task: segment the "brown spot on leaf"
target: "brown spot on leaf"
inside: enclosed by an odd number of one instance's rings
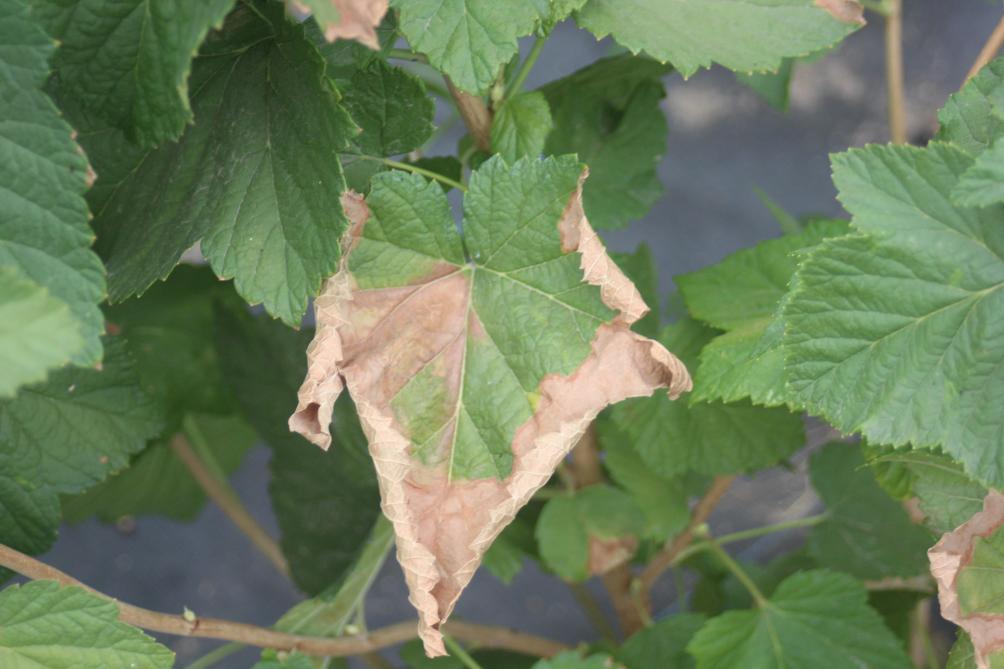
[[[607,539],[592,536],[589,538],[588,569],[590,575],[601,575],[606,573],[629,560],[634,554],[638,545],[637,537],[629,536]]]
[[[512,444],[512,472],[504,479],[451,480],[447,465],[424,466],[413,455],[413,445],[390,403],[400,389],[434,358],[454,404],[459,396],[465,341],[484,332],[470,308],[471,271],[443,261],[426,276],[403,287],[360,289],[348,268],[348,260],[370,214],[361,196],[347,193],[342,203],[351,224],[339,272],[329,279],[315,303],[317,332],[308,350],[309,371],[299,392],[297,410],[290,418],[290,427],[325,449],[330,443],[329,425],[335,400],[345,386],[353,396],[379,479],[383,511],[395,527],[398,557],[409,588],[409,599],[419,613],[419,632],[429,656],[445,655],[440,628],[481,562],[483,554],[506,525],[548,479],[600,411],[609,404],[665,388],[673,399],[692,387],[684,365],[657,342],[632,332],[628,325],[648,311],[636,289],[610,259],[582,213],[580,184],[558,224],[566,250],[580,252],[584,280],[599,287],[604,302],[621,313],[611,322],[600,326],[591,344],[591,352],[570,375],[548,375],[540,383],[533,415],[517,429]],[[619,551],[609,550],[597,559],[598,568],[619,558]],[[437,435],[448,445],[456,425],[456,417]]]
[[[843,22],[852,24],[865,25],[864,12],[863,6],[856,0],[815,0],[815,4],[829,13],[838,20]]]
[[[991,653],[1004,649],[1004,616],[980,613],[967,615],[963,613],[957,588],[957,580],[962,570],[971,561],[976,538],[989,536],[1004,524],[1004,494],[992,490],[985,498],[983,509],[953,531],[945,534],[928,552],[932,574],[937,582],[940,608],[943,617],[964,629],[972,639],[978,669],[990,669],[988,657]]]

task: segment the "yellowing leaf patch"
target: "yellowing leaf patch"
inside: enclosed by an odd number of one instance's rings
[[[316,301],[317,333],[308,351],[309,368],[290,427],[325,449],[330,443],[329,425],[335,399],[346,386],[355,401],[378,473],[384,511],[395,527],[399,557],[419,619],[419,630],[429,656],[445,654],[439,630],[496,536],[549,477],[601,409],[612,403],[665,388],[673,398],[692,387],[685,366],[659,343],[632,332],[628,327],[648,310],[637,290],[613,263],[582,212],[582,183],[587,174],[573,157],[518,161],[511,167],[496,156],[472,175],[464,203],[463,234],[459,234],[442,188],[417,176],[394,171],[376,176],[367,199],[350,192],[342,201],[351,223],[340,268]]]

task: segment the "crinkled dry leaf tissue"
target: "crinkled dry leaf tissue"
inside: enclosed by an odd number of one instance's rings
[[[472,175],[464,203],[464,237],[460,237],[442,187],[415,175],[392,171],[376,176],[368,198],[349,192],[341,200],[350,222],[339,272],[328,280],[316,303],[317,333],[308,350],[309,367],[290,426],[324,449],[330,445],[329,425],[336,396],[346,387],[355,401],[379,478],[384,512],[395,527],[398,554],[419,619],[419,632],[430,657],[445,654],[440,629],[495,537],[551,475],[601,409],[610,404],[665,388],[673,399],[692,387],[685,365],[658,343],[628,329],[647,309],[636,288],[615,265],[584,216],[581,189],[587,173],[573,157],[520,161],[511,167],[496,156]]]
[[[331,43],[339,39],[351,39],[356,40],[374,50],[380,50],[376,29],[388,10],[389,0],[288,0],[291,7],[304,14],[313,13],[324,33],[325,39]]]

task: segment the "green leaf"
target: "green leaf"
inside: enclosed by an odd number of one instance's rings
[[[584,188],[584,210],[594,228],[622,227],[632,220],[643,217],[662,196],[663,188],[656,171],[666,147],[667,123],[660,105],[664,92],[660,79],[670,68],[648,59],[623,55],[599,61],[563,79],[551,83],[541,89],[550,105],[555,127],[546,140],[545,154],[576,153],[591,171]]]
[[[185,250],[201,239],[201,250],[219,277],[234,278],[237,292],[252,304],[263,303],[268,312],[290,324],[298,324],[310,297],[319,292],[322,280],[335,271],[339,255],[338,240],[346,225],[339,198],[345,186],[338,156],[356,130],[324,72],[324,61],[303,34],[303,28],[286,21],[279,3],[266,3],[253,12],[244,6],[230,16],[224,33],[208,41],[194,62],[191,82],[195,122],[178,141],[147,152],[132,150],[116,132],[92,128],[80,137],[101,176],[91,198],[100,251],[108,263],[110,300],[117,302],[147,289],[156,279],[167,277]]]
[[[295,405],[296,391],[307,370],[303,351],[312,332],[298,333],[268,319],[252,317],[241,309],[220,309],[217,313],[218,349],[224,370],[245,415],[274,450],[269,493],[282,535],[280,543],[298,587],[310,594],[319,593],[348,570],[380,515],[378,488],[368,448],[352,403],[346,396],[336,404],[335,444],[325,452],[288,430],[286,422]]]
[[[140,300],[133,299],[106,309],[109,325],[124,336],[136,361],[136,368],[143,388],[167,411],[169,419],[168,429],[172,432],[186,412],[224,414],[234,409],[231,394],[224,381],[216,352],[214,337],[214,305],[217,301],[233,304],[240,304],[230,285],[219,282],[208,268],[184,265],[177,268],[166,282],[155,284]]]
[[[753,403],[768,406],[778,406],[786,403],[787,395],[784,383],[783,355],[780,344],[784,326],[778,309],[804,250],[814,246],[826,238],[847,233],[847,222],[838,220],[822,220],[811,223],[802,233],[787,235],[735,253],[719,263],[675,278],[689,310],[695,317],[727,332],[712,341],[702,350],[691,401],[737,401],[748,397]]]
[[[660,475],[645,462],[633,446],[630,438],[623,433],[616,423],[602,416],[597,422],[599,437],[605,455],[604,462],[614,481],[632,497],[646,518],[646,536],[659,541],[664,541],[684,528],[690,519],[687,490],[682,480],[669,478]]]
[[[381,59],[374,59],[366,66],[355,71],[345,91],[343,103],[362,132],[354,139],[357,149],[365,154],[376,156],[388,156],[407,153],[420,147],[429,139],[434,129],[432,121],[435,109],[431,98],[426,94],[424,82],[400,68],[391,66]]]
[[[717,63],[737,72],[776,71],[785,58],[801,56],[832,46],[859,27],[859,22],[839,20],[812,0],[715,0],[591,0],[578,14],[578,24],[602,38],[610,34],[619,43],[635,53],[643,51],[660,60],[670,62],[687,78],[700,68]]]
[[[501,69],[518,51],[518,38],[532,33],[549,11],[546,4],[535,0],[512,0],[503,4],[492,0],[393,0],[392,5],[400,10],[400,29],[413,49],[426,55],[431,65],[449,77],[458,88],[473,93],[483,93],[494,82]]]
[[[29,17],[21,0],[0,0],[0,43],[6,47],[0,55],[0,212],[0,266],[19,270],[22,280],[29,280],[48,290],[51,299],[66,303],[83,344],[71,353],[74,364],[93,365],[100,359],[104,319],[97,305],[106,297],[104,272],[98,256],[89,248],[94,236],[88,224],[89,214],[83,195],[90,182],[88,162],[72,138],[72,131],[42,88],[49,74],[48,59],[54,47],[50,38]],[[71,351],[65,350],[58,357],[63,358]]]
[[[500,534],[485,553],[481,564],[497,578],[507,585],[521,572],[526,557],[536,557],[536,541],[534,535],[535,520],[528,518],[526,513],[535,507],[525,507],[517,516]]]
[[[695,666],[693,658],[686,653],[686,646],[705,621],[704,616],[693,614],[678,614],[663,619],[631,636],[616,652],[616,659],[627,669],[652,669],[658,667],[670,667],[674,669],[691,669]]]
[[[420,641],[414,640],[404,644],[400,651],[400,657],[410,669],[469,669],[469,665],[455,656],[445,656],[433,658],[427,657]],[[469,653],[478,666],[484,669],[530,669],[537,663],[537,658],[511,652],[486,649],[482,650],[473,649]]]
[[[0,592],[0,664],[6,669],[171,669],[175,654],[138,629],[118,621],[118,608],[113,600],[97,596],[79,587],[63,586],[54,581],[32,581],[24,584],[11,586]]]
[[[888,577],[910,577],[925,573],[928,568],[926,552],[933,542],[931,535],[912,522],[903,506],[884,492],[873,478],[858,447],[850,444],[832,443],[813,455],[810,461],[810,472],[813,485],[827,507],[828,519],[812,529],[809,538],[810,553],[823,566],[848,573],[863,579],[880,579]]]
[[[884,625],[880,617],[867,604],[867,593],[863,585],[846,575],[819,570],[796,573],[781,583],[766,605],[755,610],[727,612],[709,621],[695,636],[687,649],[697,660],[697,669],[733,669],[740,666],[761,669],[857,669],[862,666],[871,669],[907,669],[912,666],[899,641]]]
[[[954,209],[948,194],[972,160],[950,145],[931,143],[927,149],[873,146],[834,156],[834,177],[843,203],[854,216],[853,226],[871,236],[859,235],[827,240],[817,247],[799,269],[796,287],[784,310],[786,369],[793,398],[846,434],[860,430],[871,442],[920,448],[940,446],[979,481],[996,486],[1004,483],[1004,415],[997,409],[1004,404],[1004,377],[996,373],[1004,358],[1004,248],[1003,208]]]
[[[632,325],[633,330],[647,337],[657,338],[661,322],[659,306],[660,301],[658,279],[657,272],[650,247],[642,241],[633,253],[621,253],[613,252],[609,254],[619,267],[635,285],[649,309],[648,313]]]
[[[991,535],[974,537],[972,551],[967,562],[963,565],[956,579],[955,584],[962,613],[967,616],[976,615],[997,615],[1004,614],[1004,531],[998,527]]]
[[[53,64],[64,90],[78,99],[82,107],[122,131],[133,141],[143,146],[151,146],[179,137],[192,118],[188,97],[188,80],[192,57],[211,28],[219,28],[235,0],[205,0],[193,3],[186,0],[127,0],[110,3],[105,0],[38,0],[32,7],[52,36],[59,41],[59,49]]]
[[[953,202],[962,207],[985,207],[1004,202],[1004,142],[1004,138],[995,141],[988,149],[976,157],[975,162],[964,172],[951,192]]]
[[[0,266],[0,397],[11,397],[20,385],[44,380],[49,369],[65,365],[83,346],[84,342],[77,329],[77,322],[66,303],[53,297],[45,287],[24,276],[15,266]]]
[[[536,526],[536,534],[542,560],[560,577],[569,581],[582,581],[590,576],[590,539],[613,540],[639,536],[645,528],[641,510],[625,492],[604,484],[596,484],[576,491],[574,495],[555,497],[546,503]]]
[[[124,516],[138,516],[157,515],[183,521],[192,521],[205,505],[206,496],[189,471],[174,454],[167,440],[156,440],[131,460],[129,467],[78,495],[62,498],[63,519],[73,524],[94,516],[105,522],[114,522]],[[200,414],[186,417],[185,432],[194,432],[211,447],[216,461],[227,475],[235,471],[257,439],[254,431],[242,420],[234,416],[219,416]]]
[[[936,141],[951,142],[973,155],[981,154],[1004,130],[1004,57],[993,61],[984,68],[958,92],[952,95],[938,114],[940,129],[935,137]]]
[[[738,81],[752,90],[769,105],[779,111],[784,112],[788,110],[791,79],[793,74],[795,60],[788,58],[783,60],[776,72],[753,72],[749,73],[737,72],[736,77]]]
[[[148,440],[160,433],[164,419],[159,407],[141,388],[123,340],[112,336],[104,341],[106,353],[102,369],[65,368],[52,374],[46,383],[23,388],[15,399],[0,402],[0,509],[0,541],[28,553],[41,553],[53,543],[59,518],[58,495],[80,492],[126,466],[131,455],[141,450]]]
[[[553,125],[547,99],[540,92],[531,92],[517,95],[508,99],[496,110],[491,127],[491,145],[493,150],[500,155],[510,164],[523,157],[537,158],[543,153],[546,139]]]
[[[576,651],[566,651],[552,658],[538,661],[531,669],[611,669],[612,661],[608,655],[602,654],[594,654],[584,658]]]
[[[672,402],[658,394],[651,397],[628,400],[617,405],[611,410],[611,419],[654,473],[669,478],[679,476],[689,470],[708,475],[745,472],[771,466],[795,452],[804,444],[804,432],[801,418],[782,408],[761,408],[744,401],[729,404]],[[681,358],[693,370],[700,350],[713,338],[715,332],[688,318],[664,329],[660,341]]]
[[[946,664],[946,669],[977,669],[975,654],[975,650],[971,639],[968,634],[960,629],[957,633],[958,635],[956,641],[953,645]]]

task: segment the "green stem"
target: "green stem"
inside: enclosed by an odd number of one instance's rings
[[[518,93],[524,84],[526,79],[542,52],[546,39],[538,36],[526,58],[520,65],[511,83],[508,87],[505,94],[505,100]]]
[[[577,603],[584,612],[592,625],[603,638],[612,641],[616,640],[616,635],[612,627],[594,597],[583,584],[569,582],[568,585]]]
[[[207,669],[229,656],[243,649],[246,645],[234,642],[223,645],[207,653],[188,665],[187,669]]]
[[[449,635],[444,634],[443,638],[446,646],[452,655],[456,657],[468,669],[482,669],[482,667],[468,654],[464,648]]]
[[[729,533],[716,538],[712,541],[706,541],[697,543],[680,552],[674,560],[673,565],[678,564],[693,555],[710,549],[712,543],[723,545],[752,538],[756,538],[780,531],[816,526],[828,518],[828,514],[824,513],[817,515],[750,529]]]
[[[709,550],[714,553],[719,560],[740,582],[749,592],[753,598],[757,606],[762,608],[767,605],[768,601],[762,592],[738,562],[736,562],[715,540],[708,540]]]
[[[406,171],[421,175],[443,183],[464,192],[468,191],[466,185],[435,172],[413,165],[386,158],[371,156],[363,154],[351,154],[356,157],[377,162],[380,162],[389,167]]]

